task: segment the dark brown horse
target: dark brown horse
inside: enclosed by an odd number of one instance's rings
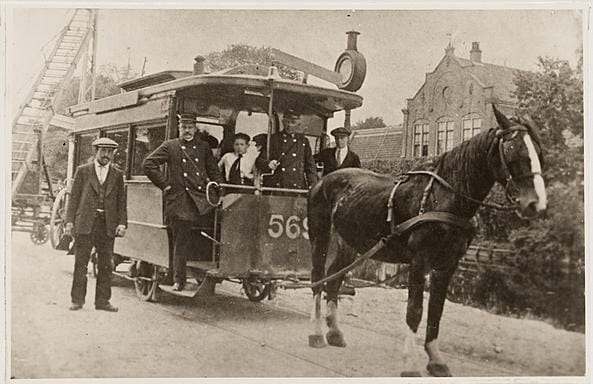
[[[511,120],[493,108],[499,126],[479,134],[436,159],[432,171],[441,178],[419,173],[407,176],[398,186],[394,194],[394,180],[390,177],[359,169],[346,169],[337,171],[325,177],[312,189],[309,198],[308,213],[313,265],[311,279],[313,283],[333,274],[352,263],[357,253],[364,254],[381,240],[389,237],[385,247],[372,258],[390,263],[409,263],[409,285],[406,320],[409,330],[404,346],[404,364],[406,368],[402,375],[421,375],[414,357],[414,339],[422,317],[425,273],[430,272],[430,294],[425,342],[424,346],[429,359],[427,369],[433,376],[450,376],[450,372],[439,351],[438,343],[439,325],[448,286],[459,260],[465,254],[474,232],[466,225],[475,214],[480,204],[497,181],[506,187],[507,195],[516,205],[517,213],[526,218],[533,218],[546,208],[546,193],[541,172],[542,156],[540,140],[530,118]],[[326,322],[329,329],[326,335],[327,344],[342,347],[346,345],[337,321],[337,298],[342,276],[325,283],[327,298]],[[393,228],[387,217],[389,209],[394,226],[417,216],[422,211],[428,213],[445,212],[463,220],[449,220],[424,222],[396,236],[389,236]],[[314,305],[312,316],[315,332],[308,338],[312,347],[325,347],[321,321],[321,293],[323,286],[313,287]]]

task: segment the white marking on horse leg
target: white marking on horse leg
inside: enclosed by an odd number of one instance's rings
[[[404,371],[415,372],[420,372],[418,361],[416,341],[416,334],[408,326],[406,333],[404,341],[403,356],[404,367]]]
[[[313,309],[311,315],[311,320],[313,323],[313,335],[322,335],[322,327],[321,304],[321,292],[314,295],[313,305]]]
[[[531,170],[534,175],[533,179],[534,187],[536,193],[538,197],[538,202],[536,206],[536,211],[542,211],[546,209],[547,203],[547,198],[544,181],[541,175],[541,164],[535,148],[531,139],[529,135],[524,135],[523,139],[527,148],[530,160],[531,166]]]
[[[438,339],[433,339],[433,340],[425,344],[425,349],[429,357],[429,361],[432,363],[441,364],[445,364],[445,362],[441,355],[439,346]]]

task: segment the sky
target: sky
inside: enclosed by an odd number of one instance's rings
[[[331,69],[346,46],[346,31],[354,29],[360,32],[358,48],[367,58],[367,74],[365,82],[358,93],[364,97],[364,105],[351,113],[353,122],[372,116],[382,116],[388,125],[401,123],[406,98],[412,97],[423,83],[427,72],[431,72],[444,55],[444,50],[450,39],[458,56],[468,57],[472,41],[480,41],[483,61],[528,70],[536,70],[538,55],[569,60],[574,65],[577,60],[577,51],[582,45],[582,13],[578,10],[364,10],[280,10],[120,9],[100,9],[99,14],[97,56],[98,65],[114,63],[121,67],[127,64],[129,47],[131,66],[139,70],[147,57],[146,73],[152,73],[170,69],[191,70],[194,56],[224,49],[230,45],[243,43],[255,46],[271,46]],[[7,14],[7,79],[9,106],[21,103],[42,63],[43,52],[52,49],[51,39],[66,25],[71,9],[9,8]],[[329,127],[341,125],[340,116],[336,117]],[[317,81],[309,81],[315,84],[333,85]]]

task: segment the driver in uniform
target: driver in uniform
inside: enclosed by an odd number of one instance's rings
[[[182,113],[179,117],[179,138],[172,139],[164,142],[144,160],[143,166],[145,175],[159,188],[165,193],[165,215],[171,228],[174,240],[173,265],[173,290],[180,291],[186,286],[186,261],[192,254],[192,227],[206,227],[212,225],[212,215],[213,207],[206,200],[206,186],[209,181],[222,182],[217,162],[208,144],[197,136],[196,115],[192,113]],[[167,164],[168,176],[160,169],[162,164]]]
[[[270,158],[265,160],[263,152],[256,163],[256,165],[259,170],[265,173],[274,173],[266,178],[266,186],[295,189],[310,189],[317,181],[317,172],[315,162],[309,142],[304,133],[304,128],[300,121],[300,116],[289,110],[284,115],[282,119],[284,131],[275,133],[270,138]]]

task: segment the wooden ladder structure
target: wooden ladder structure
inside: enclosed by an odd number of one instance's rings
[[[90,59],[91,82],[94,82],[97,16],[96,9],[75,9],[68,23],[60,33],[50,54],[45,58],[45,62],[31,89],[18,110],[12,124],[12,201],[18,198],[27,175],[31,171],[35,171],[39,177],[37,194],[41,193],[41,183],[40,179],[43,172],[42,139],[54,114],[53,105],[56,98],[65,85],[71,78],[80,60],[84,55],[79,100],[83,102],[94,98],[94,84],[88,85],[86,76]],[[93,48],[89,56],[89,47]]]

